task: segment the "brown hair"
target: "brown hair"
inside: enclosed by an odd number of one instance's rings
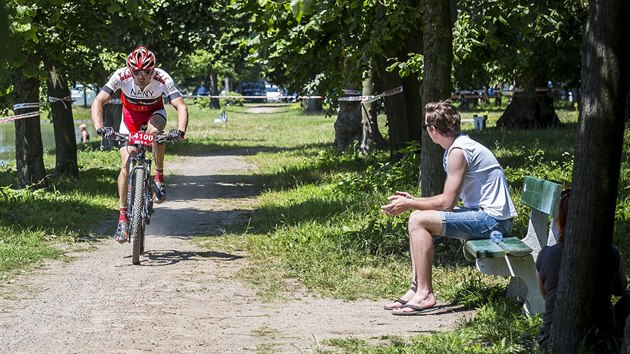
[[[426,125],[435,127],[442,135],[452,137],[460,133],[461,116],[450,100],[445,100],[443,101],[426,103],[425,109]]]
[[[558,209],[556,219],[556,225],[558,229],[558,237],[557,242],[563,242],[564,237],[564,233],[568,211],[568,206],[569,198],[571,193],[571,189],[567,188],[562,191],[560,195],[560,200],[558,205]]]

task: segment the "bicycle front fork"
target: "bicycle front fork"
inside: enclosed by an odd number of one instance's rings
[[[154,212],[153,207],[153,199],[152,190],[157,190],[154,184],[152,187],[152,181],[150,173],[151,169],[151,160],[145,160],[142,162],[135,159],[130,159],[127,192],[127,211],[128,215],[132,215],[132,209],[134,204],[133,197],[133,186],[135,182],[135,175],[137,170],[141,169],[145,171],[144,186],[144,201],[143,205],[144,211],[142,214],[146,224],[149,224],[151,215]]]

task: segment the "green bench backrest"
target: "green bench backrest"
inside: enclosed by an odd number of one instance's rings
[[[554,216],[556,212],[557,204],[562,189],[561,185],[553,182],[528,176],[524,176],[523,191],[521,198],[521,202],[533,209],[538,210],[546,214]]]

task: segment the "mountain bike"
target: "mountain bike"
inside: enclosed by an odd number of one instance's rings
[[[128,134],[115,133],[112,139],[121,143],[127,142],[128,146],[132,146],[136,149],[136,153],[135,157],[130,155],[127,166],[128,170],[127,213],[129,220],[129,239],[132,246],[132,262],[135,266],[140,263],[140,257],[144,252],[145,227],[150,223],[150,218],[154,211],[153,206],[153,195],[157,198],[161,197],[159,188],[157,188],[151,175],[151,159],[148,155],[151,151],[152,146],[154,141],[160,144],[176,141],[171,134],[152,134],[146,132],[146,128],[144,125],[141,131]]]

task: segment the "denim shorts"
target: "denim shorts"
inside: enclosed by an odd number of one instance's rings
[[[442,220],[442,236],[464,240],[479,239],[489,238],[490,233],[495,230],[500,231],[505,238],[510,235],[512,229],[513,219],[503,220],[494,219],[481,209],[470,209],[462,207],[457,207],[451,212],[441,212]]]

